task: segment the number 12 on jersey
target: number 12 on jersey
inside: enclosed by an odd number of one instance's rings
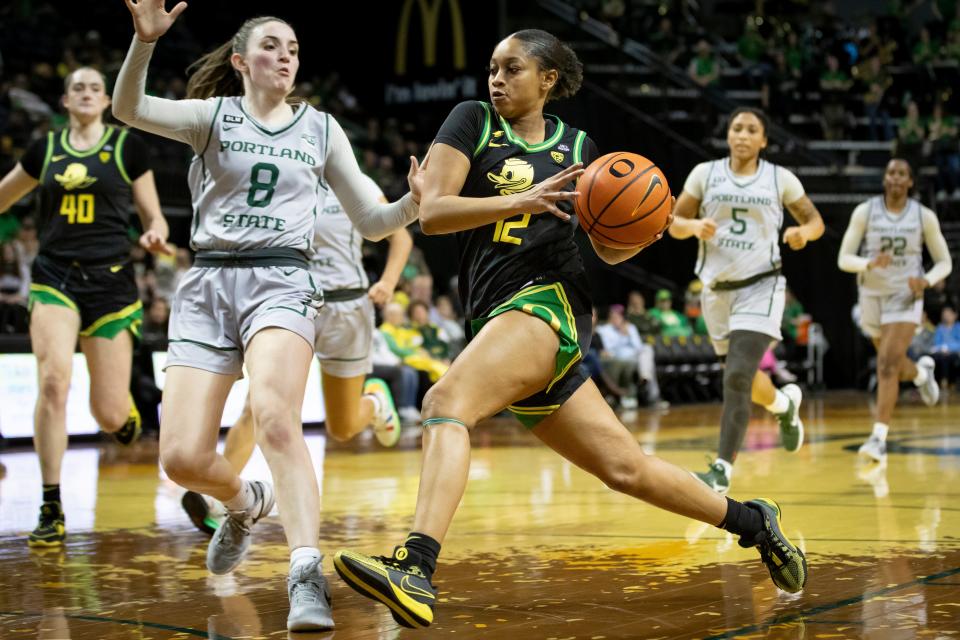
[[[497,221],[495,228],[493,241],[513,244],[518,245],[522,244],[522,239],[511,235],[511,231],[528,227],[531,216],[531,213],[522,214],[519,220],[513,220],[507,219]]]

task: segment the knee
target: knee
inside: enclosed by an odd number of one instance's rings
[[[119,403],[100,400],[91,400],[91,413],[98,424],[105,432],[112,432],[117,430],[124,425],[130,414],[130,407],[125,398],[124,401]]]
[[[883,378],[892,377],[898,377],[901,358],[889,355],[890,354],[881,354],[877,360],[877,368],[878,376]]]
[[[723,382],[725,391],[740,393],[749,393],[752,387],[754,373],[741,368],[732,367],[728,364],[724,372]]]
[[[45,371],[40,375],[39,388],[39,393],[43,403],[56,406],[64,406],[66,403],[70,382],[69,378],[65,373],[58,371]]]
[[[450,417],[457,418],[462,420],[463,418],[457,414],[459,409],[456,399],[456,395],[442,379],[428,390],[424,396],[422,406],[421,414],[424,419],[439,417]]]
[[[253,412],[258,441],[261,447],[275,451],[286,451],[300,434],[301,425],[299,421],[299,417],[289,410],[273,406],[259,408],[255,406]]]
[[[160,453],[160,462],[165,472],[171,480],[182,486],[191,486],[204,477],[203,471],[210,466],[211,461],[206,461],[203,457],[180,446],[173,445],[168,447],[162,447]]]
[[[615,491],[636,497],[642,497],[645,493],[645,475],[641,461],[623,458],[608,462],[598,476],[607,487]]]
[[[325,428],[327,435],[337,442],[346,442],[352,438],[359,430],[358,420],[356,417],[352,419],[332,418],[328,415],[325,424]]]

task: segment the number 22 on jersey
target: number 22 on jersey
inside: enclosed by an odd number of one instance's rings
[[[62,200],[60,210],[60,214],[66,216],[68,224],[89,224],[93,223],[94,219],[95,202],[93,194],[64,194]]]

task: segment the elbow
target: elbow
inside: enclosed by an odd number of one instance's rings
[[[433,206],[429,205],[426,201],[421,201],[419,216],[420,227],[422,232],[426,235],[436,235],[443,232],[440,226]]]
[[[118,120],[125,123],[129,123],[134,117],[133,110],[120,102],[113,102],[112,107],[112,115]]]

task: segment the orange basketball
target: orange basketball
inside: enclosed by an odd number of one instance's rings
[[[582,228],[598,243],[617,249],[629,249],[648,243],[657,235],[665,231],[672,206],[669,185],[661,170],[648,158],[629,152],[614,152],[598,158],[589,165],[578,181],[577,190],[581,194],[574,200],[575,210]]]

